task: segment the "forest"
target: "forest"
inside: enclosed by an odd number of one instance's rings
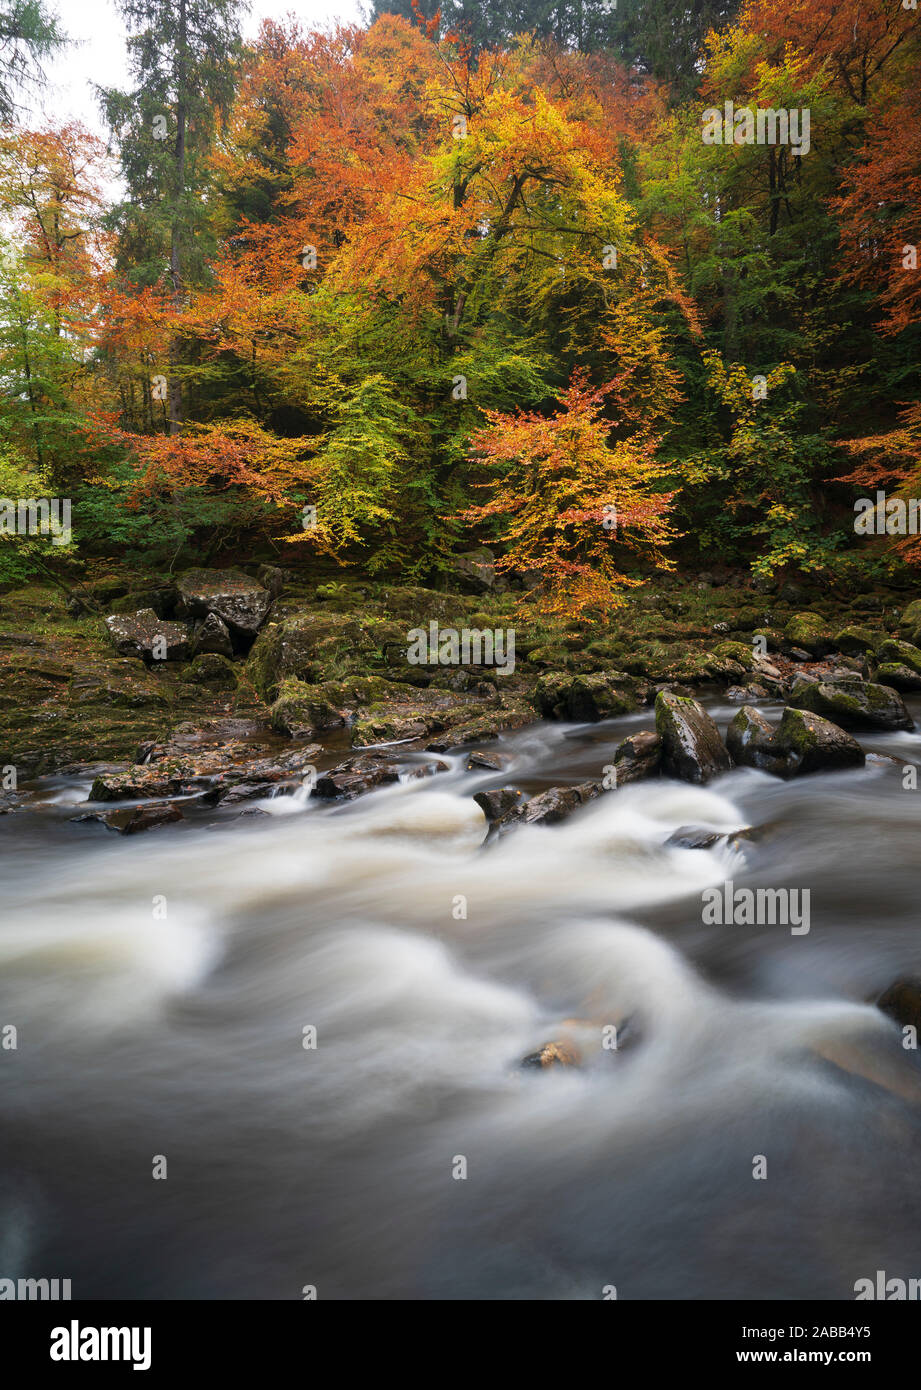
[[[459,552],[491,546],[503,573],[528,576],[530,603],[597,617],[659,569],[724,565],[767,580],[812,574],[846,588],[855,575],[883,578],[918,561],[918,531],[880,525],[881,541],[854,530],[859,498],[910,498],[921,469],[919,226],[921,47],[916,9],[889,0],[696,6],[598,3],[381,8],[367,25],[305,31],[293,20],[264,21],[254,44],[242,43],[237,0],[118,0],[130,42],[130,85],[97,91],[111,133],[107,146],[79,123],[29,125],[15,94],[61,35],[36,6],[7,0],[14,35],[0,50],[8,122],[0,140],[3,252],[0,285],[0,491],[5,499],[68,497],[73,513],[70,545],[20,537],[9,519],[0,546],[0,580],[8,583],[115,554],[152,568],[259,560],[442,586]],[[746,139],[744,110],[809,114],[809,144]],[[730,110],[725,141],[705,139],[706,112]]]

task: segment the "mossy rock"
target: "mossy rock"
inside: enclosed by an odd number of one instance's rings
[[[407,690],[376,676],[358,677],[312,684],[287,676],[282,682],[270,711],[270,719],[274,729],[296,736],[327,731],[344,726],[358,708],[378,702],[405,700]]]
[[[899,694],[889,686],[865,681],[856,676],[851,679],[833,681],[815,681],[797,680],[789,699],[789,706],[818,714],[847,729],[867,727],[910,730],[914,724]]]
[[[917,673],[921,673],[921,649],[908,642],[891,639],[887,639],[880,645],[878,653],[881,662],[885,663],[902,664]]]
[[[821,656],[833,650],[834,640],[825,616],[816,612],[808,611],[795,614],[785,626],[783,635],[786,643],[790,646],[800,648],[816,656]]]
[[[878,683],[892,688],[901,692],[913,692],[921,690],[921,673],[901,663],[890,662],[881,664],[876,671],[876,679]]]
[[[237,687],[237,674],[231,662],[224,656],[217,653],[202,653],[191,662],[182,677],[183,682],[191,684],[202,684],[217,689],[231,690]]]
[[[735,662],[749,672],[754,669],[754,659],[752,647],[739,641],[725,640],[713,648],[713,655],[719,659]]]
[[[853,624],[842,629],[833,637],[835,648],[840,652],[847,655],[861,655],[875,650],[880,640],[879,636],[870,629],[860,625]]]
[[[334,678],[339,667],[366,669],[370,656],[378,651],[373,634],[353,616],[332,612],[313,612],[266,624],[251,649],[247,663],[247,674],[261,697],[267,701],[276,698],[282,682],[290,677],[312,684],[320,683],[324,677]]]

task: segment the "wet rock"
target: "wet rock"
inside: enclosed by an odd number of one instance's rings
[[[909,976],[896,979],[878,998],[877,1007],[901,1026],[911,1026],[921,1032],[921,978],[914,976]]]
[[[582,1053],[570,1040],[556,1040],[544,1044],[538,1051],[523,1058],[520,1064],[522,1069],[546,1069],[555,1066],[579,1067],[582,1062]]]
[[[513,760],[512,755],[495,752],[486,752],[482,750],[476,750],[467,757],[467,770],[482,769],[500,771],[509,765]]]
[[[833,650],[834,641],[826,620],[823,615],[807,611],[795,614],[789,621],[784,630],[784,638],[791,648],[804,649],[804,659],[808,660],[810,656],[821,656]]]
[[[372,706],[398,691],[405,698],[405,688],[396,687],[378,677],[357,677],[352,680],[338,682],[334,681],[312,684],[288,677],[283,681],[270,711],[270,718],[273,728],[294,737],[310,736],[346,726],[360,708]]]
[[[501,707],[460,722],[451,722],[450,732],[426,744],[426,751],[444,752],[453,747],[458,747],[496,737],[501,733],[533,723],[533,711],[526,705],[503,699]]]
[[[317,744],[293,753],[254,759],[250,748],[221,746],[200,752],[195,758],[187,753],[178,756],[166,749],[166,756],[160,756],[161,746],[155,745],[147,752],[148,762],[134,765],[124,770],[102,772],[94,779],[88,799],[93,802],[160,799],[182,795],[208,793],[211,800],[223,799],[231,789],[246,784],[255,784],[257,790],[252,794],[265,794],[265,789],[300,780],[313,769],[312,759],[321,751]]]
[[[787,755],[787,775],[805,775],[815,772],[840,770],[863,765],[865,758],[862,748],[845,730],[809,710],[786,707],[776,737],[777,743]]]
[[[237,677],[233,666],[227,658],[215,652],[208,652],[195,657],[181,678],[187,683],[206,685],[214,689],[233,690],[237,685]]]
[[[189,654],[190,641],[188,629],[183,623],[162,620],[152,609],[148,608],[132,614],[113,614],[106,618],[105,625],[110,639],[120,655],[137,658],[149,663],[155,660],[184,660]]]
[[[732,686],[726,692],[726,698],[733,703],[746,703],[756,700],[766,700],[770,698],[770,693],[766,687],[758,684],[754,684],[747,686]]]
[[[775,730],[768,720],[755,708],[745,704],[734,717],[727,728],[727,747],[734,763],[781,775],[787,770],[788,752],[779,744]]]
[[[256,580],[239,570],[214,570],[198,569],[187,572],[178,581],[179,597],[176,610],[181,618],[205,618],[211,613],[222,620],[235,640],[244,644],[253,640],[266,618],[272,603],[272,595]]]
[[[585,783],[574,787],[553,787],[530,798],[526,803],[513,805],[499,820],[500,829],[505,830],[516,824],[556,824],[568,818],[573,812],[603,793],[600,783]]]
[[[868,727],[911,730],[914,726],[914,722],[908,712],[900,695],[889,686],[864,681],[855,675],[850,677],[840,673],[836,680],[796,681],[789,699],[790,706],[825,716],[846,729]]]
[[[522,794],[518,788],[506,787],[498,789],[483,791],[475,793],[473,799],[482,809],[488,822],[499,821],[521,804]]]
[[[809,662],[813,659],[809,652],[799,647],[790,647],[789,654],[792,660],[801,663]]]
[[[655,704],[656,730],[662,742],[662,768],[668,774],[696,784],[702,784],[730,769],[730,759],[714,722],[697,701],[662,690],[657,696]]]
[[[149,829],[183,820],[184,816],[178,807],[170,805],[134,808],[102,813],[93,813],[71,818],[74,822],[97,822],[122,835],[133,835]]]
[[[355,757],[347,760],[318,778],[311,794],[324,800],[339,799],[352,800],[378,787],[399,782],[400,774],[392,765],[370,757]]]
[[[921,673],[905,665],[893,662],[885,662],[879,666],[876,672],[877,681],[881,684],[902,692],[912,692],[921,690]]]
[[[223,620],[214,613],[209,613],[193,634],[192,645],[192,655],[205,654],[216,654],[229,658],[233,656],[233,646],[229,630]]]
[[[641,731],[626,738],[618,746],[614,755],[614,764],[617,787],[654,777],[660,775],[662,756],[662,741],[659,735],[652,731]]]
[[[672,833],[665,842],[665,846],[704,850],[726,845],[732,848],[740,848],[743,843],[756,838],[758,831],[748,826],[734,832],[718,832],[706,827],[682,826]]]

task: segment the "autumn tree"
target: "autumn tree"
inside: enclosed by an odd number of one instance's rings
[[[653,440],[622,439],[612,442],[612,422],[603,415],[605,399],[615,382],[590,388],[583,373],[576,371],[554,414],[486,412],[487,423],[472,436],[472,453],[494,477],[487,484],[489,501],[466,509],[465,518],[481,525],[492,522],[504,547],[500,569],[532,572],[538,584],[530,599],[542,613],[573,614],[610,611],[623,602],[622,591],[643,581],[621,569],[621,556],[632,551],[665,570],[672,567],[665,550],[674,533],[668,518],[671,495],[660,486],[665,470],[655,461]]]

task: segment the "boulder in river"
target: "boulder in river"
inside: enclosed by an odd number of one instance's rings
[[[503,833],[516,824],[556,824],[568,818],[574,812],[603,793],[601,783],[588,782],[572,787],[552,787],[532,797],[525,802],[520,800],[520,793],[516,793],[516,800],[510,804],[509,808],[498,816],[495,822]],[[488,797],[490,793],[479,793],[474,798],[489,817],[486,805],[480,797]],[[506,792],[512,789],[501,789]]]
[[[389,762],[372,756],[360,756],[351,758],[334,768],[320,775],[311,794],[323,800],[340,799],[351,800],[380,786],[397,783],[400,779],[399,771]]]
[[[787,750],[781,746],[773,726],[758,710],[749,705],[744,705],[733,718],[727,729],[727,747],[734,763],[781,775],[786,771],[788,759]]]
[[[187,572],[178,579],[179,598],[176,611],[184,618],[205,618],[211,613],[222,620],[235,640],[244,645],[252,642],[264,622],[272,603],[272,596],[259,581],[236,569],[218,570],[196,569]]]
[[[786,707],[775,740],[787,757],[787,776],[804,775],[815,772],[840,770],[863,765],[865,760],[864,752],[856,740],[844,730],[826,719],[807,710]]]
[[[789,705],[821,715],[848,729],[867,727],[909,730],[915,726],[900,695],[889,686],[863,681],[859,676],[849,673],[838,673],[835,679],[814,681],[798,678],[789,697]]]
[[[522,794],[519,789],[511,787],[502,788],[476,792],[473,798],[483,811],[487,821],[492,822],[502,820],[508,813],[521,804]]]
[[[656,729],[662,744],[662,766],[666,773],[692,783],[702,784],[730,769],[730,758],[714,722],[697,701],[668,691],[660,691],[655,702]]]
[[[614,764],[617,787],[658,776],[661,770],[662,750],[662,741],[659,735],[652,731],[641,731],[626,738],[618,746],[614,755]]]
[[[168,621],[159,618],[153,609],[147,608],[132,614],[114,614],[106,618],[105,625],[110,639],[120,655],[137,658],[149,663],[158,660],[184,660],[189,654],[189,632],[184,623]]]

